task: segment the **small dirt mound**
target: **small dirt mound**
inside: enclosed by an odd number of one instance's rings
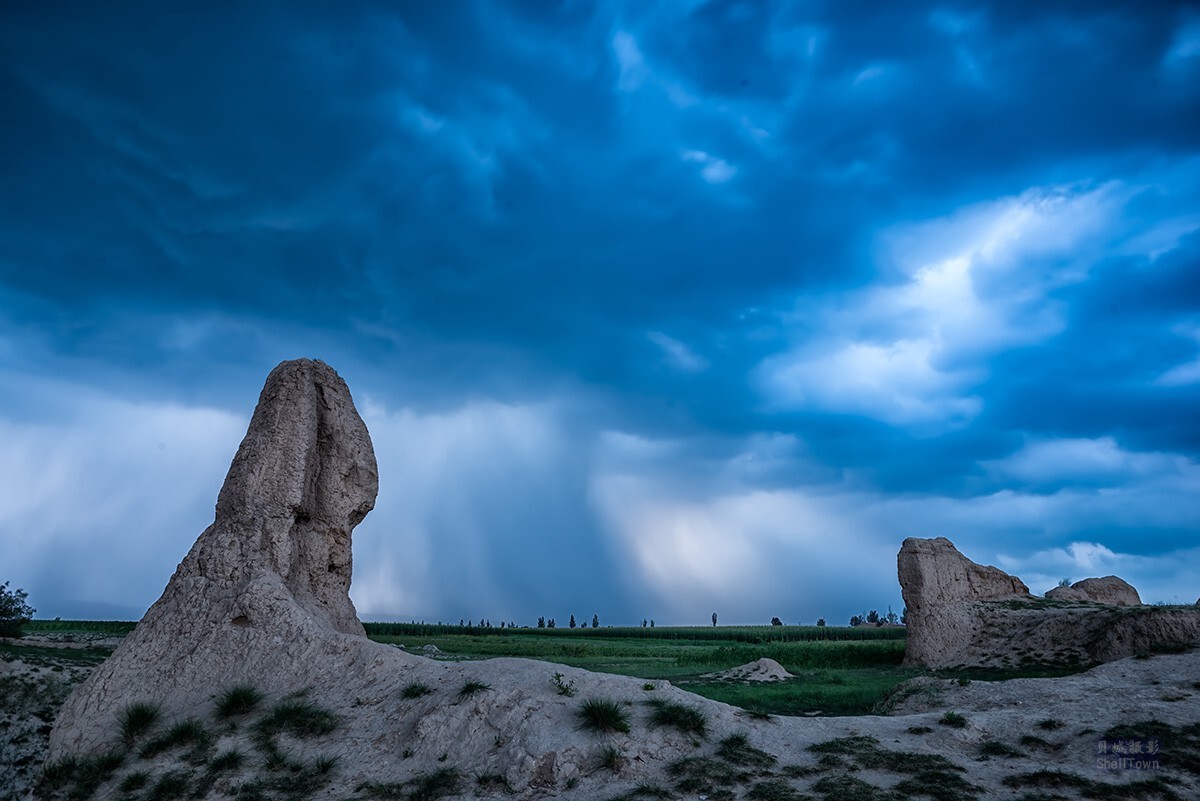
[[[759,682],[766,681],[779,681],[794,678],[779,662],[769,658],[762,658],[756,661],[724,671],[710,674],[706,674],[706,678],[735,681]]]

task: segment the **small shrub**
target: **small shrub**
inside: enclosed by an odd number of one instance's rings
[[[555,688],[558,694],[570,697],[575,695],[577,691],[575,683],[571,681],[564,682],[564,675],[560,672],[556,672],[553,676],[550,681]]]
[[[654,699],[648,702],[652,709],[650,721],[655,726],[663,725],[672,726],[685,733],[697,735],[702,738],[707,735],[707,719],[704,713],[698,709],[664,699]]]
[[[31,620],[36,610],[26,603],[27,594],[23,589],[9,590],[9,581],[0,584],[0,637],[13,638],[19,638],[22,633],[23,626]]]
[[[250,713],[261,703],[263,696],[261,692],[251,685],[237,685],[227,690],[218,700],[216,710],[217,718],[224,720]]]
[[[928,726],[910,726],[906,731],[911,734],[918,735],[922,735],[930,733],[934,730]]]
[[[588,699],[583,702],[578,713],[580,720],[580,728],[603,733],[610,733],[614,732],[627,733],[631,730],[627,716],[621,705],[614,701],[599,699]]]
[[[122,739],[127,745],[139,736],[147,732],[158,722],[160,715],[160,707],[156,704],[140,702],[129,705],[122,715],[120,724]]]
[[[1044,719],[1037,724],[1038,728],[1047,731],[1053,731],[1065,727],[1066,725],[1063,721],[1055,719]]]
[[[490,685],[476,680],[472,680],[465,683],[458,693],[458,698],[461,700],[471,697],[481,692],[487,691],[491,689]]]
[[[642,689],[645,691],[653,691],[657,689],[657,685],[651,682],[647,682],[642,685]],[[1200,685],[1200,683],[1197,684]],[[1200,686],[1197,687],[1200,688]]]
[[[415,699],[432,693],[433,689],[422,683],[414,682],[405,686],[401,692],[401,697],[405,699]]]
[[[967,719],[962,715],[953,711],[947,711],[938,721],[939,724],[955,728],[964,728],[967,724]]]

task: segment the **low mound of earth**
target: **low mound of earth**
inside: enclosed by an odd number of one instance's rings
[[[451,665],[412,655],[414,672],[370,695],[323,697],[317,689],[291,697],[276,690],[247,712],[220,718],[216,699],[191,711],[206,734],[144,759],[140,753],[188,715],[168,715],[132,742],[122,763],[95,789],[94,798],[153,798],[152,791],[182,777],[193,791],[212,781],[203,798],[333,798],[544,798],[623,799],[652,798],[647,788],[658,788],[682,799],[710,798],[925,799],[1110,798],[1185,800],[1200,797],[1200,652],[1119,660],[1070,677],[996,682],[916,678],[897,689],[888,716],[756,719],[747,713],[675,690],[664,682],[645,683],[542,663],[508,659]],[[273,772],[262,725],[282,706],[298,700],[332,712],[336,728],[326,734],[283,731],[272,735],[289,766]],[[612,698],[626,711],[630,733],[580,731],[580,710],[593,698]],[[705,737],[651,722],[655,711],[648,702],[665,696],[707,716]],[[509,765],[504,732],[541,728],[554,761]],[[525,703],[510,707],[496,678],[517,664],[528,671]],[[1156,762],[1134,765],[1128,749],[1156,747]],[[507,777],[514,766],[530,777],[521,791]],[[311,792],[296,793],[289,772],[313,783]],[[241,766],[227,770],[219,767],[228,753],[243,754]],[[460,698],[472,676],[492,685]],[[121,793],[120,786],[145,773],[141,791]],[[327,778],[316,774],[328,757],[337,757]],[[67,782],[44,797],[62,797],[76,785]],[[387,748],[376,747],[367,733],[386,739]],[[558,684],[573,685],[573,695],[559,695]],[[442,670],[470,666],[472,674]],[[26,797],[14,783],[12,799]],[[466,733],[466,743],[454,743],[454,735]]]
[[[1083,579],[1072,584],[1053,588],[1045,593],[1046,599],[1069,601],[1085,601],[1122,606],[1136,606],[1142,603],[1137,590],[1122,579],[1112,575],[1103,577]]]
[[[1016,668],[1042,666],[1085,667],[1143,653],[1169,645],[1186,645],[1200,640],[1200,608],[1140,605],[1136,590],[1115,576],[1080,581],[1056,598],[1037,598],[1021,580],[994,567],[978,565],[960,553],[946,537],[932,539],[906,538],[898,555],[898,575],[907,610],[906,664],[937,668]]]
[[[1141,665],[1108,676],[1104,703],[1063,706],[1060,753],[1052,759],[1013,739],[1055,710],[1045,700],[976,710],[964,701],[957,719],[931,710],[900,717],[765,719],[658,683],[514,658],[452,664],[368,641],[350,603],[350,533],[374,504],[377,481],[371,442],[340,377],[320,361],[284,362],[271,373],[218,500],[215,522],[205,530],[140,624],[63,704],[49,739],[49,759],[34,796],[45,799],[250,799],[623,798],[863,798],[1011,798],[1021,788],[1087,787],[1094,798],[1119,784],[1126,797],[1196,798],[1200,791],[1194,693],[1200,682],[1193,655],[1160,657],[1177,678],[1152,710],[1164,744],[1160,772],[1108,771],[1091,754],[1108,727],[1130,722],[1142,712],[1118,701],[1146,678]]]
[[[772,659],[763,657],[753,662],[716,673],[705,674],[704,678],[728,681],[755,682],[767,682],[780,681],[795,678],[793,674],[789,673],[781,664]]]

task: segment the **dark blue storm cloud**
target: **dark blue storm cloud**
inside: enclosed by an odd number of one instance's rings
[[[1198,595],[1200,527],[1200,53],[1200,14],[1191,3],[936,3],[862,9],[836,3],[705,2],[606,4],[480,1],[456,3],[8,4],[0,12],[0,364],[8,385],[0,421],[12,445],[1,463],[0,561],[48,612],[77,601],[143,609],[201,527],[263,377],[283,357],[323,357],[348,378],[375,437],[384,474],[379,507],[358,535],[355,597],[365,612],[433,618],[579,616],[681,623],[719,603],[727,620],[835,618],[900,601],[891,560],[902,536],[948,534],[977,559],[1005,564],[1036,583],[1122,570],[1154,600]],[[132,555],[97,575],[96,559],[109,548]]]

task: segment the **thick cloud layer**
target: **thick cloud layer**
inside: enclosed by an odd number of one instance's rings
[[[1187,3],[994,3],[851,11],[836,3],[477,3],[164,5],[6,4],[0,16],[0,368],[10,389],[1,401],[0,568],[46,614],[140,614],[201,528],[265,374],[283,357],[322,357],[346,376],[377,442],[381,501],[357,537],[354,597],[364,613],[445,620],[599,616],[603,622],[703,622],[716,607],[726,622],[830,618],[900,603],[893,558],[904,535],[950,535],[971,557],[1017,571],[1034,586],[1117,571],[1153,600],[1195,601],[1200,520],[1200,15]]]

